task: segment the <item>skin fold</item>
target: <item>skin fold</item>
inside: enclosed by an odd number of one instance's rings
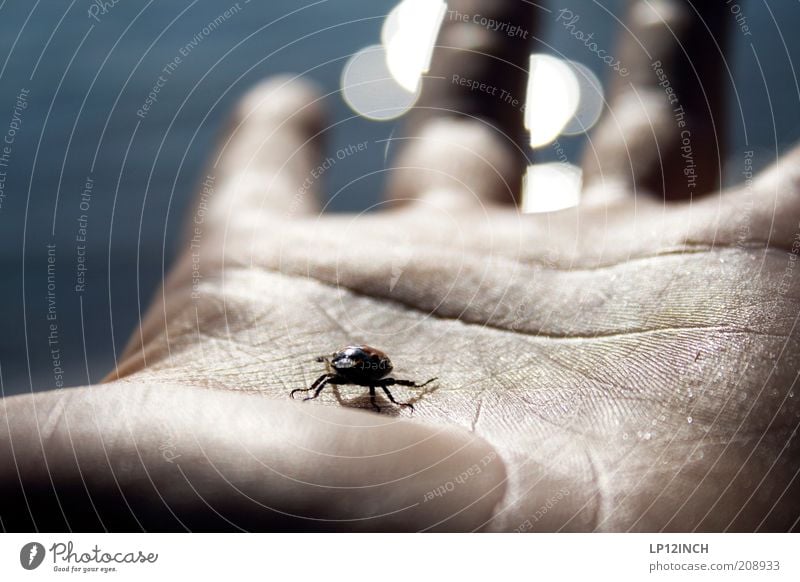
[[[709,44],[696,25],[720,12],[695,13],[683,2],[632,3],[619,51],[638,69],[616,90],[585,156],[585,194],[578,208],[528,216],[517,211],[518,181],[526,162],[511,129],[522,114],[434,78],[437,67],[480,75],[499,54],[517,84],[522,75],[501,35],[485,36],[446,19],[417,113],[403,135],[382,211],[357,215],[320,215],[317,191],[301,187],[320,159],[327,124],[318,90],[297,76],[276,77],[254,88],[241,100],[207,169],[213,183],[189,217],[183,251],[107,382],[97,386],[6,398],[0,408],[0,516],[6,529],[517,531],[789,531],[800,520],[798,353],[800,301],[800,151],[791,152],[749,184],[687,193],[671,118],[645,69],[657,57],[687,86],[723,59],[698,57],[690,75],[677,47],[689,54]],[[308,386],[323,370],[314,358],[353,343],[372,344],[390,355],[397,378],[440,380],[422,389],[392,388],[396,398],[415,404],[414,414],[379,400],[385,414],[372,414],[365,388],[329,387],[313,404],[290,401],[289,391]],[[696,151],[718,151],[720,138],[713,128],[721,89],[714,85],[709,100],[688,100]],[[538,14],[529,4],[495,1],[503,17],[533,26]],[[636,58],[634,40],[647,37],[652,59]],[[718,156],[703,156],[702,172],[719,176]],[[488,11],[487,3],[455,3],[463,12]],[[513,54],[531,49],[517,42]]]

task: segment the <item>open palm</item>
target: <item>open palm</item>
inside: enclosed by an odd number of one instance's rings
[[[796,433],[800,412],[794,392],[798,363],[798,177],[791,156],[749,186],[666,204],[642,177],[656,172],[673,200],[669,155],[657,156],[638,136],[644,126],[661,145],[676,139],[658,94],[649,102],[645,85],[632,86],[643,98],[633,108],[618,95],[586,164],[587,188],[582,206],[551,214],[523,215],[513,204],[521,162],[501,116],[435,117],[429,109],[449,110],[457,87],[427,88],[418,120],[402,146],[384,211],[359,215],[320,215],[313,194],[302,187],[319,160],[318,138],[325,128],[316,92],[296,79],[276,78],[244,98],[209,170],[212,185],[192,216],[185,251],[107,385],[10,401],[14,418],[35,418],[67,461],[35,443],[29,480],[57,475],[55,486],[87,501],[60,512],[73,527],[139,528],[558,530],[788,530],[799,519]],[[376,346],[392,357],[396,378],[438,381],[421,389],[394,387],[395,397],[415,403],[414,413],[384,401],[382,415],[373,414],[365,388],[329,386],[314,403],[291,402],[289,392],[308,386],[323,370],[314,358],[355,342]],[[449,48],[433,66],[452,68]],[[453,57],[457,65],[477,58],[462,52]],[[19,435],[34,426],[19,420]],[[42,484],[41,504],[51,490]]]

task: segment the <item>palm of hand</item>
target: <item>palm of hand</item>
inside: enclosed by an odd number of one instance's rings
[[[322,370],[312,357],[351,343],[365,342],[384,349],[394,360],[396,377],[421,380],[438,375],[439,382],[421,391],[398,389],[395,394],[416,403],[415,423],[459,426],[490,442],[507,471],[507,490],[489,529],[743,529],[789,527],[780,514],[747,513],[748,500],[762,494],[776,500],[782,491],[764,491],[752,477],[773,471],[779,485],[790,481],[789,452],[771,446],[786,439],[800,412],[789,396],[797,365],[795,320],[799,307],[790,254],[764,244],[770,232],[751,232],[743,240],[740,222],[726,220],[716,201],[670,206],[633,200],[544,216],[525,216],[512,209],[495,206],[448,206],[446,196],[430,198],[384,214],[297,219],[248,218],[250,236],[225,250],[225,277],[202,287],[203,301],[186,301],[169,319],[169,333],[155,340],[148,351],[173,355],[131,377],[138,382],[181,383],[262,394],[284,400],[292,389],[309,385]],[[327,406],[369,407],[364,388],[328,388],[318,402]],[[727,193],[731,213],[748,192]],[[760,225],[762,208],[757,208],[749,223]],[[387,413],[409,415],[385,402]]]
[[[521,87],[523,68],[498,66],[515,51],[506,38],[487,38],[483,63],[469,40],[453,22],[443,30],[431,75],[445,80],[429,88],[416,130],[397,166],[389,198],[405,202],[387,212],[357,216],[320,216],[304,185],[318,159],[313,138],[324,130],[315,95],[297,83],[278,78],[245,97],[228,138],[211,164],[215,193],[193,217],[191,239],[107,385],[8,402],[9,435],[33,448],[0,449],[0,461],[43,492],[24,501],[49,516],[60,510],[70,528],[91,512],[118,520],[117,529],[288,529],[693,530],[786,530],[797,526],[796,429],[800,412],[793,390],[798,363],[797,156],[795,152],[750,187],[691,201],[664,204],[642,190],[655,165],[683,180],[671,109],[649,75],[650,57],[661,54],[675,80],[681,64],[670,57],[674,32],[689,34],[679,10],[654,19],[632,10],[634,37],[654,45],[649,54],[631,46],[627,58],[642,75],[619,90],[595,139],[585,177],[608,179],[608,192],[587,192],[585,205],[558,213],[526,216],[500,201],[521,171],[505,133],[522,115],[446,80],[453,71]],[[289,401],[290,391],[308,386],[323,370],[315,358],[351,343],[367,343],[386,351],[395,364],[394,377],[423,381],[436,375],[440,381],[421,390],[397,388],[396,397],[416,403],[414,414],[381,401],[385,414],[366,413],[370,401],[361,387],[330,387],[312,404]],[[714,159],[718,136],[694,133],[696,154]],[[70,505],[51,508],[52,483],[71,486]],[[432,115],[455,110],[485,120],[435,122]],[[29,434],[44,425],[49,449],[35,447]],[[496,3],[524,20],[529,3]],[[4,494],[4,509],[24,506],[22,498]],[[686,111],[700,113],[708,104],[692,104],[686,92]],[[717,64],[710,58],[697,64],[711,72]],[[684,28],[665,26],[671,13]],[[35,459],[20,470],[15,459]]]

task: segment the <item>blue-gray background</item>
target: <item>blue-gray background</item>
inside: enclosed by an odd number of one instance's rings
[[[238,11],[207,36],[182,61],[159,94],[158,101],[144,120],[135,115],[163,69],[206,25],[236,3],[226,0],[120,0],[96,21],[88,17],[91,0],[0,0],[0,136],[6,133],[19,91],[29,89],[29,103],[13,146],[0,216],[0,374],[5,395],[55,387],[47,318],[47,246],[56,244],[56,293],[58,341],[67,386],[97,381],[110,370],[174,254],[183,215],[201,177],[203,164],[230,106],[248,87],[272,73],[305,71],[328,91],[337,91],[342,66],[348,55],[379,40],[382,17],[396,4],[391,0],[240,0]],[[799,2],[739,2],[752,34],[744,37],[730,16],[736,46],[731,62],[741,105],[730,112],[732,180],[743,167],[743,150],[756,150],[756,167],[767,165],[800,136],[800,95],[792,61],[800,57]],[[552,8],[570,7],[594,34],[599,45],[611,49],[619,25],[610,14],[620,15],[622,1],[558,0]],[[539,47],[586,64],[605,80],[604,64],[550,19],[540,36],[548,46]],[[337,165],[325,176],[329,192],[335,192],[355,178],[384,167],[384,149],[374,147]],[[396,124],[354,119],[338,126],[329,137],[331,148],[389,137]],[[380,197],[381,174],[345,189],[334,199],[334,210],[362,209]],[[82,295],[74,292],[78,215],[88,214],[87,286]],[[89,212],[80,211],[80,196],[88,175],[95,181]],[[336,94],[328,103],[332,116],[341,119],[352,114]],[[573,161],[579,157],[582,138],[561,139]],[[544,159],[554,153],[544,148]]]

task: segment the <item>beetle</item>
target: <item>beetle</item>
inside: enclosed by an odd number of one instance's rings
[[[370,403],[377,412],[381,412],[381,408],[376,402],[376,388],[380,387],[393,404],[414,409],[412,403],[404,403],[396,401],[388,387],[397,385],[421,388],[438,379],[434,377],[420,384],[413,381],[396,379],[388,376],[393,369],[393,364],[387,355],[380,350],[366,345],[349,345],[335,352],[329,356],[321,356],[316,359],[317,362],[325,362],[327,372],[319,377],[310,387],[291,390],[290,395],[293,399],[297,392],[314,392],[311,396],[304,397],[303,401],[316,399],[320,394],[326,385],[355,385],[369,387]]]

